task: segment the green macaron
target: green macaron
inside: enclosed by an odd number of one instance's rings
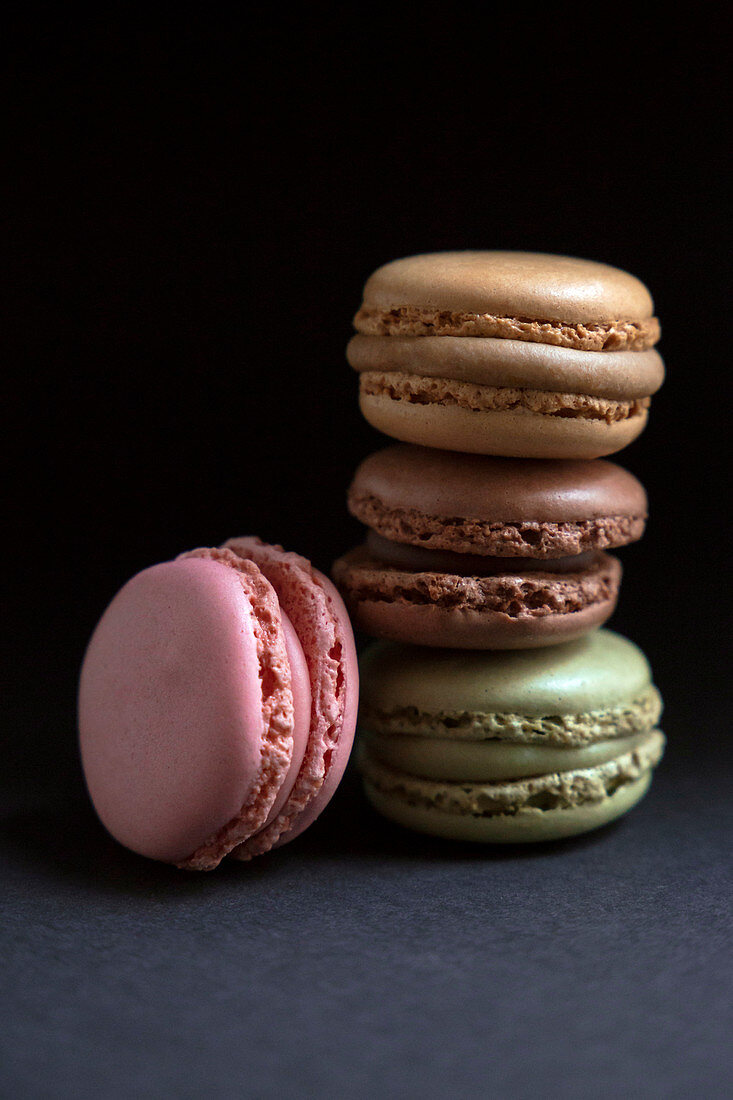
[[[656,728],[662,705],[645,656],[632,642],[609,630],[598,630],[578,640],[549,648],[504,652],[443,650],[381,642],[370,646],[361,658],[360,763],[368,798],[381,813],[400,824],[427,833],[462,840],[508,842],[551,840],[583,833],[617,818],[638,802],[648,788],[652,770],[663,754],[664,735]]]

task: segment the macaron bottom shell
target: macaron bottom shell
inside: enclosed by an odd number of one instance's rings
[[[368,781],[364,782],[365,794],[376,811],[395,823],[417,832],[459,841],[505,844],[551,841],[579,835],[600,828],[625,814],[645,796],[651,781],[651,771],[647,771],[634,781],[628,783],[601,801],[562,809],[520,808],[514,814],[475,815],[448,813],[436,807],[416,805],[391,793],[384,792]]]
[[[553,645],[573,640],[604,624],[615,610],[622,572],[619,560],[605,553],[581,572],[563,574],[522,572],[520,561],[513,573],[475,577],[404,570],[382,563],[359,548],[334,562],[333,572],[357,628],[377,638],[431,647],[482,650],[522,649]]]
[[[626,447],[640,435],[647,423],[648,413],[645,408],[630,416],[609,423],[605,419],[578,415],[558,415],[536,412],[526,408],[479,410],[435,402],[418,403],[395,399],[385,394],[360,394],[360,408],[366,420],[376,429],[397,440],[443,450],[508,457],[552,459],[591,459],[610,455]]]

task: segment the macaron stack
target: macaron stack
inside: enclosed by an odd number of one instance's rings
[[[648,508],[643,487],[630,473],[603,458],[635,440],[646,424],[651,397],[663,381],[663,364],[653,346],[660,335],[651,297],[637,278],[606,265],[564,257],[508,252],[467,252],[417,256],[387,264],[368,279],[347,356],[360,378],[360,406],[370,424],[401,442],[369,456],[357,470],[349,492],[349,509],[366,527],[365,542],[334,563],[334,575],[356,627],[378,639],[362,656],[361,766],[368,798],[388,818],[419,831],[464,840],[512,842],[553,839],[585,832],[626,813],[645,793],[665,740],[656,726],[662,706],[645,657],[632,643],[602,628],[617,603],[622,567],[612,551],[642,537]]]

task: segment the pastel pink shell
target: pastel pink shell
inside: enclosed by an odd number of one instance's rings
[[[119,841],[140,854],[193,869],[213,869],[229,852],[245,860],[299,834],[317,815],[332,795],[346,766],[354,735],[358,687],[356,658],[349,619],[334,586],[303,558],[246,538],[220,549],[201,549],[139,573],[116,596],[101,619],[90,642],[80,677],[79,714],[81,756],[90,796],[104,825]]]

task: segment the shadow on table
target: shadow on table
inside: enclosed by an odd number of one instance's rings
[[[363,793],[360,779],[355,770],[350,770],[327,811],[297,842],[300,851],[312,859],[327,858],[382,859],[406,862],[509,861],[550,858],[569,851],[594,846],[597,836],[607,836],[616,830],[617,822],[582,837],[546,843],[520,844],[491,844],[461,842],[424,835],[391,823],[373,810]]]
[[[596,833],[551,844],[493,845],[466,844],[429,837],[395,826],[378,816],[366,802],[357,774],[350,771],[326,812],[308,831],[291,844],[244,865],[226,860],[214,874],[194,874],[139,857],[120,846],[104,831],[87,801],[78,800],[53,808],[19,811],[0,822],[0,858],[9,869],[24,870],[74,883],[95,893],[120,893],[130,895],[187,898],[217,891],[216,883],[229,890],[234,875],[244,885],[291,874],[294,869],[323,862],[357,863],[362,862],[409,863],[474,861],[486,862],[552,859],[593,845],[618,827],[614,823]]]

